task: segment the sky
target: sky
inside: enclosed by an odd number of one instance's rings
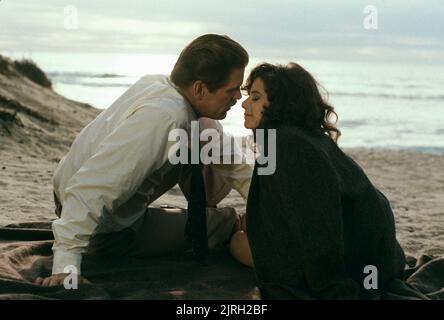
[[[243,45],[252,56],[260,58],[287,58],[371,61],[444,63],[444,0],[413,1],[409,0],[390,0],[366,1],[356,0],[330,1],[313,0],[309,1],[272,0],[183,0],[130,0],[126,1],[108,0],[0,0],[0,53],[7,54],[17,52],[86,52],[178,54],[184,46],[197,36],[207,33],[226,34]]]

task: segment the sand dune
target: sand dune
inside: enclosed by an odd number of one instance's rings
[[[51,177],[52,173],[61,157],[66,153],[76,134],[101,111],[88,105],[70,100],[54,92],[49,86],[37,84],[17,69],[9,59],[0,56],[0,225],[19,222],[44,220],[48,221],[54,219]],[[348,149],[345,151],[362,166],[376,186],[390,199],[395,213],[398,238],[407,254],[418,256],[423,253],[444,256],[444,156],[407,152],[364,149]],[[154,205],[170,204],[183,207],[187,204],[177,187],[156,201]],[[245,209],[242,199],[233,191],[221,204],[235,207],[239,213],[244,213]]]

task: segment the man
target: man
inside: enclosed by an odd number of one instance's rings
[[[174,141],[167,141],[172,129],[186,129],[189,133],[191,121],[204,117],[210,119],[201,120],[205,127],[215,128],[222,133],[221,125],[213,120],[224,119],[228,111],[241,97],[240,87],[243,81],[244,70],[248,62],[248,54],[239,44],[225,36],[210,34],[196,38],[182,51],[170,76],[145,76],[132,86],[107,109],[81,131],[74,141],[67,155],[61,160],[54,174],[54,195],[59,217],[53,224],[55,242],[53,247],[54,257],[52,276],[37,279],[36,283],[46,286],[60,285],[73,268],[80,276],[82,255],[106,254],[143,256],[159,254],[187,248],[183,236],[187,214],[170,214],[146,206],[178,183],[188,200],[190,196],[190,167],[185,165],[173,165],[168,159],[168,152]],[[236,218],[232,211],[214,209],[233,187],[246,199],[251,176],[250,165],[215,164],[204,166],[204,173],[207,213],[208,246],[213,246],[227,239],[231,234]],[[79,276],[79,283],[88,281]]]

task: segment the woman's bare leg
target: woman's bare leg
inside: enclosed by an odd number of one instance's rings
[[[234,258],[243,264],[249,267],[254,267],[254,265],[247,236],[247,232],[240,230],[233,234],[230,244],[230,252]]]

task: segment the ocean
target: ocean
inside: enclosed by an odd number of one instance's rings
[[[342,147],[359,147],[417,151],[429,153],[444,154],[444,66],[415,62],[409,65],[388,63],[368,63],[345,61],[303,60],[283,58],[278,59],[252,58],[246,72],[246,77],[250,69],[260,62],[286,63],[292,60],[300,64],[315,76],[318,81],[329,93],[329,101],[335,108],[339,116],[338,126],[343,133],[338,143]],[[146,74],[169,74],[178,55],[73,53],[7,53],[13,58],[32,58],[52,79],[56,91],[72,99],[88,103],[98,108],[106,108],[140,77]],[[240,105],[244,97],[231,110],[222,122],[226,131],[236,135],[251,134],[243,125],[243,110]]]

